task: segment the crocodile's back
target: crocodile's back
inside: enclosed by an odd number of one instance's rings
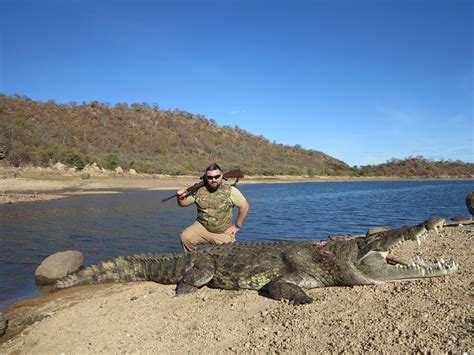
[[[213,279],[208,284],[209,287],[225,289],[259,289],[270,281],[289,271],[289,266],[286,260],[287,256],[303,248],[309,243],[303,242],[299,243],[291,242],[278,242],[274,243],[239,243],[208,247],[199,252],[211,254],[215,264],[215,271]]]
[[[223,289],[259,289],[264,285],[284,274],[291,272],[292,263],[288,260],[297,255],[302,255],[308,252],[308,242],[278,242],[274,243],[239,243],[214,246],[207,246],[191,253],[181,254],[155,255],[140,255],[120,257],[90,266],[75,274],[69,275],[55,283],[57,288],[65,288],[79,285],[114,282],[122,282],[144,280],[153,281],[164,284],[178,284],[188,275],[193,278],[204,273],[210,278],[206,286]]]

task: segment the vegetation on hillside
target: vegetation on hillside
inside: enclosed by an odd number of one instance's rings
[[[474,164],[465,163],[461,161],[433,161],[420,156],[404,158],[402,159],[392,159],[386,163],[378,165],[372,165],[362,166],[358,171],[359,175],[366,176],[378,176],[382,177],[393,176],[405,178],[413,177],[432,178],[451,178],[455,177],[474,178]]]
[[[351,176],[451,177],[474,177],[474,164],[447,161],[435,162],[419,157],[401,160],[393,159],[385,164],[356,167],[350,167],[345,163],[318,151],[303,149],[299,145],[291,146],[272,143],[263,136],[256,136],[238,127],[219,126],[212,119],[178,110],[170,111],[145,103],[128,105],[121,103],[112,106],[100,102],[59,104],[51,100],[44,104],[19,95],[8,96],[0,94],[0,148],[8,161],[15,166],[30,164],[37,166],[48,166],[58,162],[81,169],[87,164],[96,163],[105,169],[113,169],[119,166],[126,170],[133,169],[141,173],[157,173],[177,175],[188,174],[200,174],[205,166],[212,162],[217,162],[225,169],[240,168],[246,175]]]
[[[132,168],[142,173],[187,174],[200,173],[210,162],[217,162],[225,169],[238,167],[249,175],[259,174],[268,175],[345,175],[353,173],[348,165],[321,152],[303,149],[298,146],[287,146],[273,143],[261,136],[255,136],[237,127],[220,127],[211,119],[177,110],[173,111],[162,110],[157,105],[139,104],[117,104],[113,106],[97,102],[58,104],[51,100],[45,103],[33,101],[25,97],[0,95],[0,143],[6,147],[7,159],[16,166],[28,164],[47,166],[59,161],[80,168],[86,164],[95,162],[104,168],[113,168],[120,165],[124,169]]]

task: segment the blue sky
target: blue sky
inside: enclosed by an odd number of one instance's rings
[[[457,0],[289,1],[264,0],[176,1],[0,0],[0,92],[8,95],[18,94],[42,101],[53,99],[59,103],[91,101],[159,104],[162,109],[178,109],[205,116],[221,125],[236,126],[279,143],[322,151],[351,165],[379,164],[393,158],[421,155],[427,158],[474,162],[473,100],[474,96],[473,41],[474,2]]]

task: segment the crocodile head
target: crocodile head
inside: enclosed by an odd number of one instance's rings
[[[359,271],[372,280],[380,282],[387,282],[401,280],[409,280],[430,277],[442,276],[454,273],[458,270],[458,266],[455,262],[447,263],[442,259],[432,263],[425,263],[422,259],[418,258],[415,260],[406,260],[390,253],[390,250],[397,245],[408,240],[416,241],[420,245],[426,238],[427,230],[424,223],[419,225],[400,228],[392,230],[381,232],[369,237],[360,239],[357,244],[359,250],[357,258],[354,263]]]
[[[431,217],[423,223],[426,229],[429,230],[433,230],[437,233],[439,233],[443,228],[443,227],[445,224],[446,223],[444,218],[438,217]]]
[[[374,284],[387,282],[418,279],[422,278],[442,276],[455,273],[458,269],[458,265],[454,262],[448,263],[441,259],[433,263],[427,263],[418,257],[416,260],[406,260],[390,253],[391,249],[402,242],[410,240],[415,241],[420,245],[425,238],[427,231],[424,223],[419,225],[400,228],[384,231],[365,237],[353,239],[351,243],[345,246],[341,245],[335,248],[336,244],[332,247],[332,253],[340,260],[346,259],[346,263],[343,267],[339,262],[339,267],[345,269],[347,275],[351,275],[344,280],[348,284]],[[340,257],[343,252],[345,257]]]

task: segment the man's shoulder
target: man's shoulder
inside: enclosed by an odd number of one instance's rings
[[[231,191],[233,192],[236,191],[240,192],[240,190],[239,189],[232,185],[227,185],[229,186]]]
[[[236,187],[232,186],[230,186],[231,188],[230,193],[230,197],[234,204],[234,205],[239,206],[246,200],[244,196]]]

